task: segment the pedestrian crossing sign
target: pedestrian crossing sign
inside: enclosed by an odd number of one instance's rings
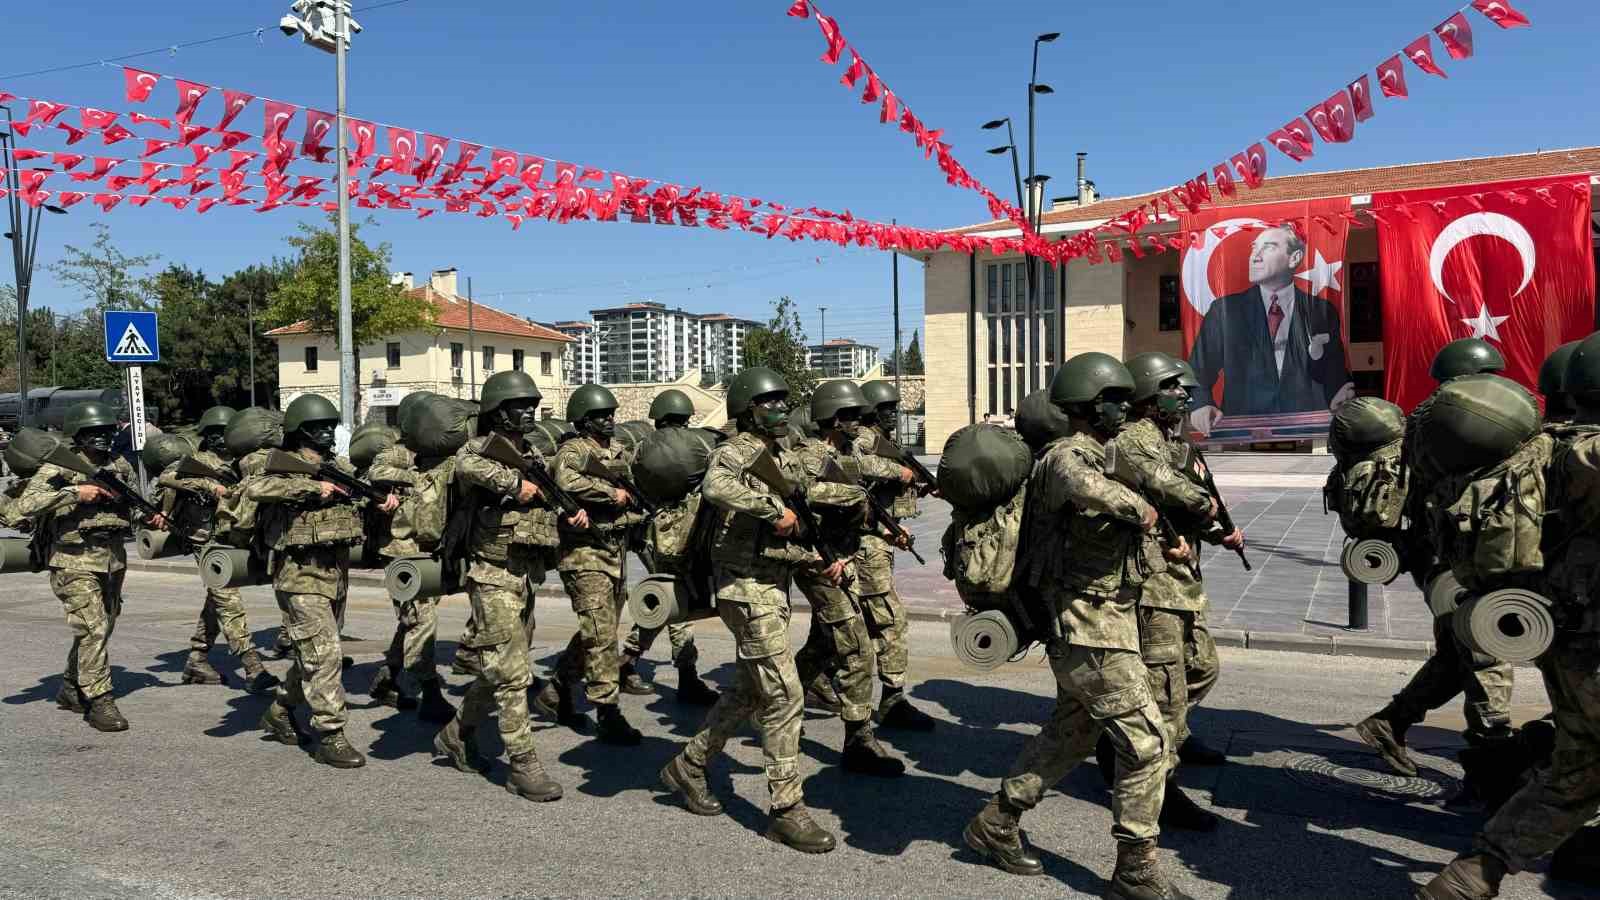
[[[147,363],[160,361],[159,340],[157,328],[157,313],[151,312],[109,310],[104,313],[104,324],[106,359],[111,362],[130,363]]]

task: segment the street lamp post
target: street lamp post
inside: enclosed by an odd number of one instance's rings
[[[0,105],[5,114],[6,128],[0,135],[0,162],[4,168],[9,230],[4,236],[11,241],[17,309],[17,359],[19,403],[18,426],[26,425],[28,420],[27,392],[27,311],[41,219],[40,210],[54,214],[65,214],[65,208],[49,204],[29,205],[24,213],[19,174],[15,164],[12,131],[13,117],[11,107]]]
[[[1043,184],[1047,177],[1041,179],[1035,171],[1035,99],[1037,95],[1054,93],[1049,85],[1039,83],[1037,79],[1039,44],[1054,42],[1061,34],[1052,32],[1038,35],[1033,42],[1032,65],[1028,87],[1028,184],[1030,200],[1038,193],[1031,210],[1024,206],[1025,214],[1029,215],[1036,234],[1041,224],[1044,195]],[[1038,287],[1040,280],[1036,267],[1037,259],[1029,254],[1025,261],[1028,277],[1027,315],[1029,340],[1028,383],[1030,392],[1036,388],[1039,374],[1038,353],[1040,342],[1038,334]]]
[[[987,122],[980,127],[984,130],[994,130],[1005,125],[1009,144],[988,149],[987,153],[994,155],[1010,154],[1012,165],[1017,204],[1026,217],[1028,211],[1024,201],[1023,182],[1020,172],[1019,155],[1010,116]],[[1029,296],[1033,277],[1030,265],[1023,265],[1024,280],[1023,293]],[[1001,407],[1011,405],[1009,396],[1002,401]],[[1020,355],[1025,350],[1019,344],[1018,351]],[[1032,332],[1032,324],[1030,315],[1029,332]],[[1032,259],[1025,255],[1025,260]]]

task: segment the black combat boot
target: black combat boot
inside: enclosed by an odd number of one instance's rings
[[[1459,856],[1415,894],[1416,900],[1487,900],[1498,896],[1499,886],[1507,872],[1505,865],[1499,859],[1487,854],[1478,853]]]
[[[934,730],[936,720],[914,707],[900,689],[886,689],[874,717],[875,721],[882,727],[913,731],[928,732]]]
[[[1156,843],[1153,838],[1139,841],[1119,841],[1116,865],[1112,881],[1106,895],[1107,900],[1192,900],[1192,898],[1172,884],[1161,871],[1156,856]]]
[[[1226,754],[1209,746],[1196,735],[1192,734],[1179,746],[1178,755],[1179,759],[1183,764],[1201,766],[1217,766],[1225,764],[1227,760]]]
[[[1217,816],[1201,807],[1180,788],[1170,777],[1166,782],[1162,809],[1159,819],[1161,826],[1177,829],[1206,832],[1214,831],[1218,826]]]
[[[1043,867],[1039,859],[1029,851],[1022,840],[1019,826],[1021,810],[1017,809],[1002,795],[997,794],[967,825],[964,831],[965,842],[974,850],[998,867],[1013,874],[1028,876],[1042,874]]]
[[[368,689],[368,694],[376,703],[393,708],[399,708],[403,699],[396,677],[396,673],[387,663],[378,668]]]
[[[324,733],[320,739],[314,755],[316,761],[336,768],[347,769],[359,768],[366,764],[366,758],[348,742],[342,729]]]
[[[429,723],[440,724],[451,721],[456,713],[455,708],[443,695],[441,682],[437,679],[421,683],[422,696],[417,706],[419,718]]]
[[[87,722],[94,728],[103,732],[120,732],[128,730],[130,724],[117,707],[111,693],[107,692],[94,698],[90,701],[86,716]]]
[[[596,738],[603,743],[621,746],[638,746],[642,739],[641,733],[629,724],[616,704],[601,704],[596,707],[598,724]]]
[[[805,853],[816,854],[829,852],[836,847],[836,839],[832,834],[819,826],[811,819],[804,804],[798,803],[785,809],[772,811],[765,837]]]
[[[643,679],[636,670],[636,664],[639,657],[630,653],[625,653],[622,658],[619,671],[620,677],[620,690],[625,693],[636,695],[649,695],[655,693],[654,688]]]
[[[241,664],[245,674],[246,687],[249,692],[259,694],[267,693],[277,687],[280,682],[278,678],[265,669],[258,651],[251,649],[244,652],[240,658]]]
[[[469,774],[481,774],[487,772],[490,767],[489,761],[480,755],[475,738],[475,728],[463,728],[458,719],[453,717],[436,735],[433,742],[435,751],[446,758],[456,769]]]
[[[57,705],[59,709],[82,715],[87,711],[86,703],[76,686],[63,681],[55,698]]]
[[[290,746],[297,746],[305,736],[294,716],[293,710],[280,704],[275,700],[266,708],[258,724],[266,733],[265,738]]]
[[[707,782],[706,769],[691,762],[684,754],[679,753],[659,773],[660,782],[665,789],[681,796],[687,809],[694,814],[704,816],[714,816],[723,813],[723,805],[712,793]]]
[[[871,721],[847,722],[845,742],[841,758],[841,767],[850,772],[878,777],[899,777],[905,775],[904,763],[890,755],[876,739]]]
[[[694,665],[692,664],[677,666],[678,677],[677,699],[679,703],[700,706],[710,706],[715,704],[719,698],[719,693],[699,678]]]
[[[829,677],[819,676],[806,685],[805,702],[808,707],[822,710],[837,716],[842,710],[842,702]]]
[[[534,751],[511,757],[505,789],[514,794],[538,802],[546,802],[560,799],[563,794],[562,786],[548,775]]]
[[[1409,777],[1416,777],[1418,770],[1405,745],[1405,733],[1411,723],[1397,718],[1387,707],[1357,724],[1355,730],[1360,738],[1379,753],[1388,767],[1398,774]]]
[[[534,705],[539,711],[553,719],[558,723],[580,733],[586,733],[589,726],[589,718],[575,708],[569,687],[556,678],[544,684],[534,697]]]
[[[182,674],[182,683],[187,684],[218,685],[225,684],[225,679],[209,662],[205,653],[193,649],[188,656]]]

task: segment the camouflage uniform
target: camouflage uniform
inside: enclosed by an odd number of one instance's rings
[[[481,454],[490,437],[482,436],[469,440],[455,455],[455,480],[463,490],[476,490],[466,501],[473,510],[465,583],[473,614],[461,642],[478,653],[479,674],[465,695],[457,718],[463,731],[470,732],[494,709],[498,714],[498,727],[509,757],[515,758],[536,752],[529,720],[527,691],[533,681],[527,655],[533,603],[531,583],[543,580],[547,550],[556,544],[555,514],[547,508],[500,504],[501,498],[516,498],[523,479],[517,471]],[[525,444],[520,447],[524,459],[543,462],[538,449]]]
[[[179,475],[177,471],[179,463],[174,463],[159,475],[151,502],[169,513],[171,533],[184,539],[193,546],[197,564],[200,550],[212,537],[213,517],[217,501],[215,489],[230,487],[219,480]],[[240,656],[253,649],[242,594],[238,588],[206,588],[206,596],[190,642],[193,651],[202,655],[208,654],[219,634],[225,638],[231,652]],[[216,453],[200,450],[191,455],[195,460],[219,471],[231,471],[231,463]]]
[[[736,639],[736,676],[733,690],[723,692],[683,754],[691,764],[703,769],[746,720],[753,719],[761,737],[772,810],[788,809],[804,801],[798,762],[804,696],[789,646],[790,608],[787,593],[795,569],[818,564],[816,554],[771,530],[785,506],[766,485],[745,471],[766,446],[754,433],[741,433],[713,451],[702,488],[704,500],[716,507],[711,549],[718,614]],[[785,478],[803,484],[805,475],[796,458],[773,451]]]
[[[284,631],[294,645],[293,662],[275,697],[275,704],[290,711],[305,702],[311,710],[311,728],[325,735],[343,731],[346,721],[346,701],[341,679],[342,650],[338,623],[347,591],[350,549],[363,540],[362,519],[351,498],[335,494],[323,501],[318,481],[311,476],[268,472],[252,467],[255,473],[243,482],[244,497],[261,504],[262,540],[271,551],[275,596],[284,617]],[[345,472],[354,474],[347,461],[338,458],[334,463]],[[321,460],[312,450],[298,451],[308,460]]]
[[[863,536],[855,560],[859,600],[867,628],[874,642],[877,657],[878,675],[887,693],[898,693],[905,687],[909,658],[907,639],[908,619],[904,605],[895,588],[894,579],[895,545],[881,535],[870,533]],[[904,521],[919,516],[916,485],[904,485],[900,480],[902,465],[871,452],[880,432],[864,425],[855,440],[856,457],[860,460],[862,474],[874,496],[897,520]]]
[[[1141,586],[1166,566],[1159,545],[1141,527],[1150,506],[1138,493],[1104,476],[1104,445],[1089,433],[1077,432],[1052,444],[1036,466],[1029,485],[1039,529],[1029,528],[1048,548],[1032,555],[1028,577],[1054,612],[1060,635],[1046,649],[1057,683],[1057,704],[1050,720],[1028,744],[1001,785],[1002,796],[1017,810],[1029,810],[1093,749],[1103,728],[1110,732],[1117,756],[1117,778],[1113,788],[1114,838],[1135,843],[1158,835],[1165,777],[1174,760],[1175,745],[1151,690],[1151,676],[1141,659],[1138,614]]]
[[[131,538],[131,519],[123,506],[107,502],[80,503],[76,487],[88,480],[80,473],[44,463],[30,480],[15,505],[15,513],[35,521],[35,527],[44,530],[49,539],[48,565],[51,588],[61,602],[74,637],[63,674],[65,686],[75,687],[86,701],[111,693],[112,687],[107,645],[122,607],[122,589],[126,568],[125,542]],[[136,475],[125,460],[115,456],[108,465],[128,484],[136,483]]]
[[[402,443],[397,442],[377,454],[367,473],[369,481],[393,486],[400,499],[400,505],[389,518],[387,533],[381,540],[379,552],[383,558],[391,560],[427,557],[431,554],[417,543],[414,519],[419,478],[417,454]],[[385,653],[386,664],[394,672],[407,671],[420,683],[436,681],[438,676],[435,660],[438,597],[420,597],[403,603],[393,600],[397,624],[391,643]],[[429,460],[434,465],[446,465],[449,461]],[[424,484],[424,489],[433,489],[432,485]]]
[[[853,560],[846,570],[844,586],[835,586],[813,572],[796,572],[795,582],[812,607],[811,622],[807,640],[794,659],[803,685],[822,683],[834,688],[841,702],[841,718],[847,722],[865,722],[871,715],[877,655],[853,590],[856,566]],[[861,548],[866,497],[860,486],[822,481],[830,459],[849,476],[859,477],[862,465],[854,452],[842,453],[826,440],[806,439],[792,451],[806,474],[808,502],[813,505],[835,553],[848,560]]]
[[[594,457],[609,467],[625,468],[624,452],[617,441],[604,448],[592,436],[582,435],[564,441],[557,454],[553,473],[558,486],[588,509],[591,527],[582,531],[561,526],[561,547],[557,566],[580,626],[559,660],[557,680],[570,686],[582,678],[586,683],[586,696],[592,704],[616,706],[619,696],[620,662],[618,635],[621,610],[626,600],[625,573],[628,529],[642,521],[641,515],[617,507],[614,484],[582,472],[587,460]]]

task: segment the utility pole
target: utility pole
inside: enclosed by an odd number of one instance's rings
[[[467,279],[468,348],[470,380],[469,385],[469,399],[477,400],[476,376],[476,361],[473,294],[472,279],[469,275]]]
[[[821,317],[821,336],[820,343],[826,345],[826,312],[828,307],[824,306],[819,306],[819,310]]]
[[[253,288],[247,292],[247,328],[249,375],[249,386],[250,406],[255,407],[256,401],[255,352],[254,333],[253,304],[255,292]]]
[[[1049,176],[1037,176],[1035,168],[1035,96],[1041,93],[1053,93],[1052,87],[1037,82],[1038,53],[1040,44],[1054,42],[1060,33],[1046,33],[1036,37],[1033,43],[1032,66],[1028,88],[1028,176],[1027,183],[1030,205],[1024,208],[1024,214],[1029,217],[1034,232],[1038,233],[1042,217],[1042,208],[1045,197],[1043,183]],[[1040,339],[1038,332],[1038,291],[1040,279],[1037,256],[1025,255],[1025,266],[1027,273],[1027,330],[1028,392],[1037,389],[1040,371],[1039,362]]]
[[[904,366],[900,350],[901,335],[900,324],[900,305],[898,267],[899,250],[891,251],[894,350],[893,357],[895,362],[894,383],[897,397],[901,392],[901,372]],[[897,405],[894,432],[897,444],[904,445],[902,423],[904,419]],[[897,224],[897,220],[892,220],[892,224]]]

